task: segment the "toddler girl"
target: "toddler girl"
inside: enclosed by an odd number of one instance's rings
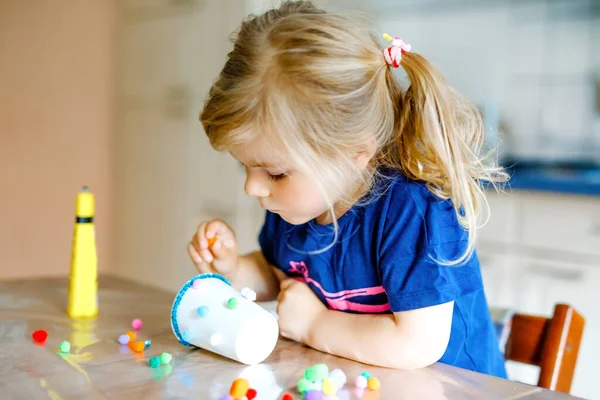
[[[285,2],[279,7],[244,21],[223,69],[211,89],[200,118],[213,148],[228,152],[241,163],[246,173],[245,192],[256,198],[267,213],[259,238],[260,251],[238,256],[234,231],[222,220],[202,222],[187,248],[199,271],[221,273],[238,289],[247,285],[256,291],[260,300],[277,299],[281,335],[324,352],[370,364],[405,369],[421,368],[438,361],[493,375],[505,377],[504,362],[489,313],[474,245],[480,210],[485,202],[481,184],[505,181],[507,175],[488,158],[480,156],[483,128],[478,110],[448,85],[430,63],[400,39],[388,37],[384,45],[352,20],[320,10],[307,1]],[[405,92],[399,85],[392,72],[401,67],[411,83]]]

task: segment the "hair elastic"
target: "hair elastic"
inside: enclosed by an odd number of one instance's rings
[[[387,64],[396,68],[400,66],[402,55],[406,52],[411,52],[411,45],[406,43],[398,37],[393,38],[384,32],[383,37],[390,42],[391,42],[391,46],[383,50],[383,54]]]

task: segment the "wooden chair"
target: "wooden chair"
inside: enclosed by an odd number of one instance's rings
[[[512,319],[510,332],[505,349],[505,359],[541,367],[537,386],[560,392],[569,393],[575,369],[585,321],[583,317],[573,308],[565,304],[556,304],[552,318],[515,313]]]

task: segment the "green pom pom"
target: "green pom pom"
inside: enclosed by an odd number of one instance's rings
[[[298,392],[299,392],[303,394],[308,392],[311,390],[313,390],[313,383],[305,378],[302,378],[298,383],[298,388],[297,386]]]
[[[328,367],[324,364],[316,364],[306,369],[305,374],[306,379],[312,382],[321,381],[329,376],[329,372]]]
[[[151,368],[157,368],[161,364],[161,360],[159,357],[155,356],[149,359],[149,364]]]
[[[67,353],[70,352],[71,346],[69,342],[67,341],[63,341],[59,346],[59,351],[63,353]]]
[[[239,302],[237,298],[233,297],[229,299],[227,304],[229,309],[234,309],[238,306]]]
[[[369,373],[365,371],[365,373],[364,371],[361,375],[365,377],[368,380],[373,376]]]
[[[170,353],[165,353],[162,353],[160,357],[160,362],[163,364],[170,364],[170,361],[171,363],[173,357],[172,356]]]

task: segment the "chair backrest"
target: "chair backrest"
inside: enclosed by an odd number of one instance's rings
[[[540,374],[537,386],[552,390],[569,393],[575,369],[585,322],[583,317],[573,308],[565,304],[556,304],[552,318],[515,313],[512,319],[510,333],[506,344],[505,353],[506,359],[533,365],[540,366]]]

